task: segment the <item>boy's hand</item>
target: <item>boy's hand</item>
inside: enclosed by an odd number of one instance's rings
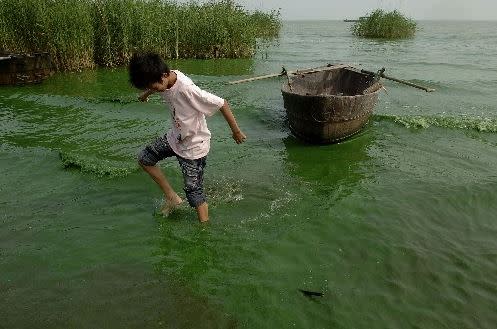
[[[220,110],[230,127],[232,132],[232,136],[236,143],[239,144],[243,143],[246,139],[246,135],[240,130],[237,124],[234,116],[227,101],[225,100],[223,105],[220,109]]]
[[[139,94],[138,99],[142,102],[148,102],[148,96],[150,96],[145,93],[144,93],[140,95]]]
[[[242,143],[246,140],[246,135],[240,130],[236,130],[238,131],[234,131],[232,137],[233,135],[233,138],[237,144],[241,144]]]
[[[148,102],[148,97],[154,93],[154,90],[148,89],[147,89],[137,97],[142,102]]]

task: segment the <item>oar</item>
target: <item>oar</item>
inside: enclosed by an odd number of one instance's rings
[[[327,66],[312,68],[298,70],[292,71],[287,71],[283,66],[282,72],[259,76],[254,77],[240,80],[234,81],[229,82],[229,84],[236,84],[254,81],[264,79],[282,76],[287,75],[292,75],[312,73],[340,68],[350,67],[350,65],[341,64],[339,65],[334,65],[328,64]]]
[[[281,73],[267,74],[269,75],[258,76],[250,78],[234,81],[229,82],[229,84],[236,84],[248,82],[252,81],[265,79],[275,77],[286,75],[286,71],[282,71]]]
[[[377,72],[377,73],[361,69],[361,72],[368,74],[375,75],[377,75],[383,78],[394,81],[400,83],[417,88],[423,90],[427,92],[432,92],[436,90],[431,88],[426,87],[416,84],[403,80],[388,76],[384,74],[385,68],[382,68],[381,70]]]

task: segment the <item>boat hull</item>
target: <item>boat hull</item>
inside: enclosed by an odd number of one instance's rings
[[[53,66],[50,55],[46,53],[20,54],[4,54],[0,53],[0,85],[19,85],[39,83],[48,77],[53,74]]]
[[[371,76],[354,69],[348,69],[340,68],[340,69],[301,75],[293,78],[282,86],[282,94],[291,132],[300,139],[310,143],[319,144],[337,143],[359,132],[367,123],[378,99],[378,95],[381,85]]]

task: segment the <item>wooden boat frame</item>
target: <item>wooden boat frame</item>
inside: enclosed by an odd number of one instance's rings
[[[48,77],[53,74],[53,66],[49,52],[35,52],[37,53],[24,54],[0,53],[0,85],[19,85],[39,83]]]
[[[365,73],[349,65],[330,65],[325,67],[293,72],[287,75],[288,81],[282,85],[281,90],[291,132],[300,139],[313,144],[325,144],[336,143],[348,138],[359,132],[368,122],[378,98],[378,94],[382,87],[377,75]]]

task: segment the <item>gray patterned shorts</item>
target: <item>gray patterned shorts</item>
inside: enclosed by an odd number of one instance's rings
[[[152,143],[144,148],[140,153],[138,157],[138,162],[144,166],[155,166],[157,162],[169,157],[176,156],[177,159],[181,168],[184,180],[184,189],[188,201],[191,207],[196,207],[207,201],[203,190],[203,176],[206,163],[206,156],[202,158],[193,160],[186,159],[181,157],[174,152],[170,146],[165,136],[158,138]]]

